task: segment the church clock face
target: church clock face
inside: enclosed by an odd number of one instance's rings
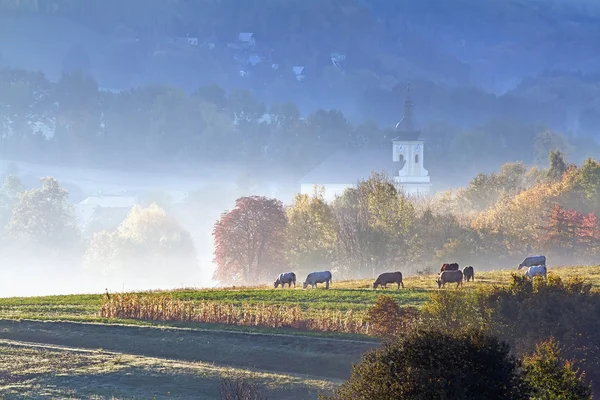
[[[417,152],[420,151],[420,145],[415,145],[414,150],[415,151]]]

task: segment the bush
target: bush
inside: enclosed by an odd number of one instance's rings
[[[475,331],[454,335],[438,331],[417,331],[404,336],[380,349],[366,353],[361,362],[353,367],[351,378],[339,388],[337,394],[329,399],[346,400],[368,399],[375,400],[401,399],[406,400],[459,399],[515,400],[528,399],[529,388],[525,381],[519,361],[511,355],[509,345],[491,336]]]
[[[265,400],[268,398],[261,391],[260,387],[244,377],[236,376],[222,378],[221,383],[220,400]]]
[[[375,336],[384,337],[391,337],[410,328],[410,324],[415,321],[418,313],[416,309],[412,307],[401,308],[395,300],[390,295],[380,295],[373,306],[368,309],[367,316],[367,321],[370,325],[370,333]]]
[[[559,344],[553,338],[536,346],[536,350],[533,355],[524,359],[524,365],[526,373],[526,380],[533,390],[532,400],[592,400],[592,391],[590,385],[585,384],[585,374],[580,372],[570,361],[562,359],[559,348]]]
[[[489,290],[479,290],[469,294],[464,291],[435,291],[422,309],[422,327],[435,327],[449,333],[459,333],[474,327],[479,328],[508,342],[516,353],[522,355],[533,353],[540,341],[554,337],[561,343],[561,349],[568,359],[581,360],[585,369],[593,382],[598,381],[600,374],[600,341],[597,333],[600,329],[600,293],[592,290],[592,286],[579,279],[563,280],[555,274],[549,273],[547,280],[536,277],[533,281],[523,276],[513,274],[512,281],[508,287],[499,287]]]

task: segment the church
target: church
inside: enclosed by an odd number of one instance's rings
[[[384,173],[391,178],[404,193],[410,196],[428,194],[431,189],[430,175],[424,166],[424,149],[425,141],[420,137],[420,132],[414,128],[413,113],[414,105],[410,96],[410,88],[407,88],[407,95],[404,106],[404,116],[395,128],[395,137],[391,142],[391,148],[383,149],[341,150],[335,153],[311,171],[300,180],[300,193],[312,195],[316,186],[323,188],[325,200],[333,201],[336,196],[341,196],[346,189],[353,187],[361,180],[367,180],[372,172]]]

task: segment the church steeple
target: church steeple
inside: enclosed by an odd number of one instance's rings
[[[412,101],[410,93],[410,82],[406,89],[406,97],[404,105],[404,116],[402,121],[404,122],[404,127],[406,131],[410,132],[414,131],[413,118],[413,112],[414,104]]]
[[[414,123],[413,114],[414,104],[411,97],[410,82],[406,89],[406,96],[404,104],[404,114],[402,119],[396,124],[395,129],[398,134],[399,134],[399,138],[414,139],[418,138],[419,132],[415,130]]]

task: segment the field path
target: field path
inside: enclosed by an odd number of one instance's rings
[[[364,352],[379,345],[374,342],[290,335],[277,335],[223,331],[200,330],[112,325],[66,322],[45,322],[26,320],[0,320],[0,339],[59,346],[81,349],[102,350],[110,352],[193,362],[212,363],[222,366],[283,374],[308,376],[328,380],[343,380],[349,377],[352,363],[357,363]]]

